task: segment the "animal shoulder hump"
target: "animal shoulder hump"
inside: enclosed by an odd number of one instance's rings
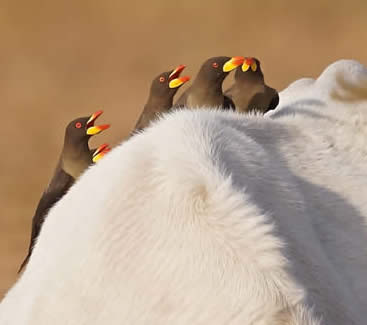
[[[148,158],[151,169],[144,172],[148,174],[149,179],[155,178],[155,182],[169,191],[174,190],[177,197],[206,192],[203,188],[207,188],[208,184],[214,182],[219,174],[216,166],[214,154],[215,148],[220,140],[220,115],[226,113],[213,110],[186,110],[184,109],[167,114],[162,120],[155,123],[141,135],[141,140],[137,139],[136,146],[141,142],[143,146],[150,147],[150,157]]]

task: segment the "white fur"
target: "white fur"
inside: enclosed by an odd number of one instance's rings
[[[342,60],[328,67],[318,79],[296,82],[280,94],[280,107],[267,117],[249,116],[214,110],[179,111],[166,115],[145,131],[117,147],[95,166],[91,167],[51,211],[45,223],[27,269],[0,305],[0,324],[4,325],[165,324],[185,325],[192,324],[270,325],[367,324],[367,102],[353,103],[336,102],[328,95],[335,86],[335,71],[342,71],[354,82],[359,78],[367,78],[367,71],[358,62]]]

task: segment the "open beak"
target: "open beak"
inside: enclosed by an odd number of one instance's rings
[[[168,79],[169,83],[169,88],[175,88],[179,87],[185,83],[191,79],[189,78],[191,77],[187,76],[180,77],[180,75],[185,68],[187,66],[183,65],[179,65],[175,70],[173,70]]]
[[[244,63],[242,65],[242,71],[244,72],[248,71],[251,66],[251,70],[255,72],[257,69],[257,65],[254,59],[249,57],[250,58],[245,58]]]
[[[223,65],[223,71],[225,72],[229,72],[233,70],[239,66],[244,63],[245,58],[241,56],[235,56],[237,57],[233,57],[229,60]]]
[[[87,122],[86,127],[87,128],[86,133],[89,135],[94,135],[98,134],[104,130],[108,129],[111,126],[108,124],[101,125],[95,126],[94,124],[96,120],[103,112],[104,111],[100,110],[91,115],[91,116]]]
[[[108,146],[108,144],[103,144],[97,148],[93,154],[92,161],[95,163],[111,150]]]

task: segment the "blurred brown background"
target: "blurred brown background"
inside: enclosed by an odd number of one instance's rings
[[[65,125],[73,118],[89,114],[102,107],[105,113],[99,121],[112,122],[112,128],[103,134],[94,138],[91,144],[99,144],[107,140],[113,147],[126,136],[136,121],[147,95],[151,78],[182,63],[189,65],[185,72],[194,76],[201,62],[212,55],[239,55],[256,56],[261,60],[267,83],[280,90],[297,78],[307,76],[315,77],[330,63],[341,58],[354,58],[367,65],[367,4],[365,0],[334,1],[328,0],[302,1],[246,1],[189,0],[175,1],[125,1],[119,0],[29,1],[3,0],[0,4],[0,109],[1,113],[0,142],[1,154],[0,167],[0,300],[17,276],[16,272],[27,251],[32,216],[41,194],[53,171],[62,145]]]

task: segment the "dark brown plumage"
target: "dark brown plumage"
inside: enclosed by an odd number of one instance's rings
[[[179,88],[186,82],[191,78],[187,76],[181,77],[180,76],[186,65],[180,65],[175,69],[168,72],[164,72],[157,76],[152,82],[148,99],[140,116],[133,131],[133,132],[141,130],[147,127],[149,123],[157,118],[157,114],[162,113],[169,111],[172,107],[173,103],[173,98]]]
[[[199,71],[191,87],[187,89],[175,103],[174,107],[187,107],[191,108],[204,107],[216,107],[224,109],[234,109],[234,105],[231,99],[224,95],[222,89],[222,84],[229,72],[236,68],[243,63],[244,57],[231,57],[221,56],[211,58],[204,62]]]
[[[224,94],[232,99],[235,104],[237,111],[243,113],[254,111],[265,113],[276,108],[279,102],[279,96],[277,91],[265,84],[263,72],[262,72],[259,59],[254,58],[245,58],[245,60],[241,67],[237,67],[234,78],[234,83]]]
[[[105,144],[93,150],[89,150],[88,142],[91,136],[98,134],[109,127],[107,124],[98,126],[94,126],[94,122],[103,112],[99,111],[90,116],[76,119],[69,123],[66,128],[63,149],[53,176],[49,184],[43,194],[39,202],[32,220],[32,228],[29,248],[27,256],[21,265],[18,272],[19,273],[27,263],[32,253],[35,242],[40,232],[43,223],[49,210],[57,201],[61,199],[81,174],[91,163],[96,161],[102,157],[110,148]]]

